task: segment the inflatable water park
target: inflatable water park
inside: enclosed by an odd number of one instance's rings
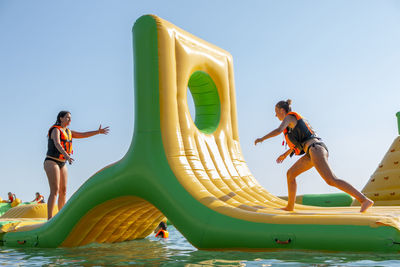
[[[343,198],[334,196],[325,207],[317,203],[328,201],[328,196],[313,197],[313,201],[304,201],[311,198],[304,196],[297,205],[293,213],[279,209],[286,205],[286,201],[272,194],[262,187],[250,171],[242,154],[239,140],[234,77],[233,58],[228,52],[197,37],[154,15],[147,15],[139,18],[133,26],[135,119],[134,132],[129,150],[121,160],[103,168],[91,177],[75,192],[61,211],[47,222],[46,204],[32,204],[11,206],[0,218],[0,246],[28,248],[78,247],[92,243],[113,243],[145,238],[150,235],[162,220],[168,219],[192,245],[199,249],[210,250],[247,250],[262,251],[292,249],[303,250],[391,252],[400,251],[400,136],[396,139],[362,191],[377,204],[364,213],[359,213],[359,207],[351,205],[352,199],[347,196]],[[195,120],[191,117],[187,101],[187,88],[193,96],[196,111]]]

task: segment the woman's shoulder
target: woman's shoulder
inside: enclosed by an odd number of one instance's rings
[[[55,125],[52,125],[48,131],[48,137],[51,138],[52,134],[55,133],[56,135],[59,134],[61,130],[60,131],[59,126]],[[54,131],[56,129],[59,131]]]
[[[292,111],[287,114],[287,115],[291,115],[291,117],[293,117],[297,119],[298,120],[302,118],[303,118],[299,113]]]
[[[294,122],[298,120],[298,116],[297,115],[299,114],[295,113],[290,112],[290,114],[289,112],[285,118],[286,119],[290,122]]]

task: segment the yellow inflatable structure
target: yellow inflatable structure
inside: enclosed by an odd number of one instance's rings
[[[13,208],[17,206],[22,203],[21,199],[17,198],[11,203],[11,207]]]
[[[24,231],[35,228],[47,221],[47,204],[28,204],[26,205],[19,205],[10,209],[3,214],[0,218],[0,233],[15,232]],[[56,206],[54,209],[54,215],[59,211]]]
[[[400,206],[400,136],[395,139],[387,152],[375,171],[371,176],[368,182],[363,189],[362,192],[366,195],[371,199],[375,201],[375,206]],[[359,205],[359,204],[353,201],[353,205]]]
[[[21,199],[17,198],[11,203],[10,202],[11,206],[11,207],[15,207],[22,203]],[[6,200],[2,200],[2,198],[0,198],[0,202],[4,203],[8,203],[8,201]]]
[[[47,219],[47,204],[43,203],[44,204],[36,204],[20,205],[16,207],[10,209],[1,216],[0,215],[0,219],[11,218],[34,218]],[[57,206],[54,206],[54,209],[53,214],[57,214],[58,210]]]

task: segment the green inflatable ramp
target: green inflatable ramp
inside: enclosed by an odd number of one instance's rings
[[[1,236],[2,245],[16,247],[39,247],[80,246],[93,242],[110,243],[143,238],[150,234],[165,215],[192,245],[200,249],[219,250],[261,250],[296,249],[342,251],[399,251],[400,238],[399,231],[400,207],[373,207],[366,213],[360,213],[357,207],[343,207],[327,208],[297,205],[294,212],[280,210],[287,202],[266,191],[252,175],[242,155],[239,141],[232,56],[227,52],[188,33],[166,21],[149,14],[138,19],[133,28],[134,51],[135,115],[134,133],[131,146],[123,159],[102,169],[85,182],[56,216],[43,225],[22,227],[16,232],[7,232]],[[197,114],[193,120],[190,114],[187,102],[188,89],[193,97]]]

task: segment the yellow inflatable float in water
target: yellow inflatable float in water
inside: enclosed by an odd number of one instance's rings
[[[18,198],[16,199],[11,203],[10,202],[11,207],[15,207],[22,203],[22,201]],[[6,200],[0,200],[0,202],[5,203],[10,203]]]
[[[38,218],[47,219],[47,204],[28,204],[26,205],[20,205],[5,212],[0,218],[0,219],[9,218]],[[56,207],[55,205],[53,213],[56,214],[58,211],[57,205]]]
[[[47,204],[33,204],[19,205],[6,211],[0,218],[0,234],[3,233],[12,232],[25,231],[32,228],[34,225],[38,225],[43,223],[47,221]],[[55,214],[59,211],[55,205],[54,209],[53,214]]]
[[[17,206],[22,203],[21,199],[17,198],[11,203],[11,206],[12,208]]]

